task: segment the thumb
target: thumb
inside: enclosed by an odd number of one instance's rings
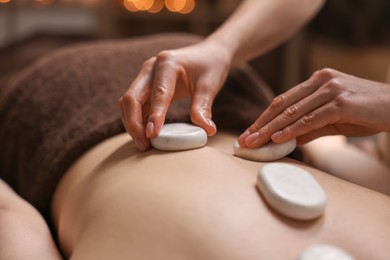
[[[208,136],[212,136],[216,134],[217,128],[215,124],[212,120],[212,114],[211,110],[213,102],[215,98],[216,94],[209,91],[195,91],[192,99],[191,112],[190,111],[191,120],[194,124],[199,126],[205,130]],[[208,88],[203,88],[206,89]]]

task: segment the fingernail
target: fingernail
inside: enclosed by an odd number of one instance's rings
[[[216,125],[215,124],[211,119],[207,118],[206,119],[206,120],[210,127],[213,127],[211,128],[216,129]]]
[[[147,123],[146,130],[146,135],[147,137],[151,137],[153,133],[154,129],[154,126],[153,121],[152,123],[151,121]]]
[[[282,131],[279,131],[275,132],[275,133],[271,135],[271,139],[274,141],[278,140],[282,135],[284,133]]]
[[[145,152],[146,148],[144,144],[138,139],[136,139],[138,138],[134,139],[134,142],[138,149],[143,152],[144,150]]]
[[[251,134],[249,130],[246,130],[246,131],[238,137],[241,139],[245,139]]]
[[[207,119],[208,122],[211,127],[216,128],[216,126],[214,122],[210,119]]]
[[[205,118],[203,119],[207,122],[208,126],[212,129],[206,129],[206,128],[204,129],[207,133],[208,136],[212,136],[216,134],[216,127],[215,123],[211,120],[207,118]]]
[[[256,132],[250,135],[245,139],[245,143],[248,145],[249,145],[255,141],[259,138],[259,134],[260,133]]]
[[[215,124],[210,118],[206,117],[204,113],[201,113],[201,116],[206,123],[214,130],[211,134],[209,131],[208,135],[214,135],[216,131],[216,126]]]

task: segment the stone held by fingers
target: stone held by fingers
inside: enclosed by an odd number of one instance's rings
[[[186,123],[171,123],[169,124],[164,124],[161,129],[157,137],[151,139],[151,145],[155,148],[162,151],[174,151],[187,150],[199,148],[205,146],[207,142],[207,135],[204,129],[197,126]]]
[[[293,151],[296,147],[296,138],[281,144],[276,144],[272,142],[272,141],[258,148],[249,148],[241,147],[237,141],[235,141],[233,146],[234,154],[235,155],[244,159],[263,162],[277,160],[284,157]]]

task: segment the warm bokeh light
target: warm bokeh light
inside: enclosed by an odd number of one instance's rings
[[[129,11],[133,12],[142,11],[147,11],[151,13],[157,13],[163,9],[164,5],[169,11],[183,14],[187,14],[194,10],[195,6],[195,0],[124,0],[123,3],[124,7]]]
[[[179,13],[184,14],[190,13],[195,7],[195,1],[193,0],[174,0],[174,4],[175,8]]]
[[[12,0],[0,0],[0,4],[7,3],[11,1]]]
[[[161,11],[163,9],[165,2],[164,0],[155,0],[153,6],[148,9],[148,12],[153,13],[157,13]]]
[[[131,12],[135,12],[139,11],[137,7],[135,7],[134,3],[132,1],[124,0],[123,2],[124,6],[127,10]]]
[[[142,11],[145,11],[152,7],[154,3],[154,0],[137,0],[139,1],[134,1],[133,3],[135,7]]]
[[[172,12],[176,12],[176,9],[174,4],[175,0],[165,0],[165,6],[168,10]]]
[[[186,0],[173,0],[172,3],[173,1],[172,5],[173,4],[175,10],[178,11],[182,10],[185,6],[187,2]]]

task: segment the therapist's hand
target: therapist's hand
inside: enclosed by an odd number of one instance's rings
[[[304,144],[314,139],[322,136],[339,134],[349,136],[362,136],[374,134],[383,131],[390,131],[390,85],[359,78],[331,69],[323,69],[316,72],[306,81],[294,87],[285,93],[277,96],[266,110],[260,116],[237,140],[241,146],[253,148],[263,145],[271,140],[275,143],[282,143],[297,137],[298,144]]]
[[[191,46],[174,50],[161,51],[157,56],[145,61],[140,72],[128,89],[118,102],[121,110],[122,120],[127,131],[133,138],[135,143],[139,150],[144,151],[150,147],[150,139],[157,136],[164,122],[167,111],[171,103],[175,99],[191,96],[192,100],[190,115],[193,123],[203,128],[209,136],[216,134],[216,127],[212,120],[211,108],[215,97],[221,88],[227,76],[230,66],[230,57],[227,51],[212,43],[202,42]]]

